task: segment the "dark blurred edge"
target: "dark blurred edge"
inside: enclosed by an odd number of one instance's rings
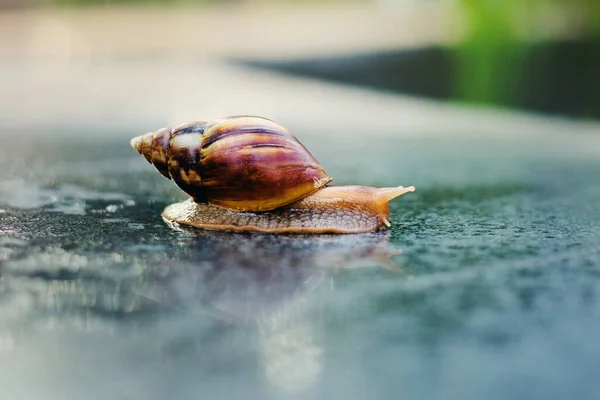
[[[466,53],[461,49],[436,47],[402,51],[394,51],[345,56],[278,61],[262,61],[243,59],[230,60],[234,63],[295,75],[350,84],[368,88],[444,100],[452,100],[474,104],[484,104],[580,118],[600,118],[600,41],[592,39],[573,41],[564,41],[530,45],[516,50],[510,47],[483,55],[476,52]],[[477,71],[471,74],[473,67],[485,70],[477,76]],[[473,86],[478,90],[469,90],[469,86]]]

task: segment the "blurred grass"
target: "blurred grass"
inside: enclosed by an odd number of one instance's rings
[[[463,0],[461,6],[468,25],[469,33],[466,40],[457,48],[459,63],[456,94],[467,101],[480,102],[501,103],[507,100],[506,96],[513,96],[519,79],[519,62],[504,62],[508,60],[517,60],[525,56],[526,46],[519,43],[515,38],[513,18],[516,9],[522,7],[523,3],[518,0],[491,1],[483,0]]]
[[[555,43],[563,41],[585,41],[595,43],[589,56],[592,64],[600,66],[600,1],[594,0],[459,0],[459,10],[465,18],[468,33],[464,41],[456,46],[457,60],[455,91],[460,99],[471,103],[518,104],[527,97],[528,82],[523,78],[532,64],[534,52],[538,60],[553,51]],[[550,35],[550,39],[536,37],[536,31],[543,30],[549,31],[562,29],[558,37]],[[590,104],[588,115],[597,117],[600,104]],[[590,82],[597,94],[600,90],[600,84],[597,79]],[[541,26],[541,17],[552,13],[555,18],[548,18],[548,22]]]

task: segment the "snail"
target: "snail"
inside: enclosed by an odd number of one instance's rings
[[[192,198],[169,206],[162,212],[162,217],[168,221],[200,228],[244,232],[285,233],[358,233],[372,231],[389,225],[389,201],[405,193],[415,191],[414,187],[377,188],[362,186],[326,186],[332,179],[312,155],[290,131],[269,119],[253,116],[234,116],[220,119],[210,123],[198,121],[171,128],[164,128],[131,139],[131,146],[146,158],[161,174],[170,179]]]

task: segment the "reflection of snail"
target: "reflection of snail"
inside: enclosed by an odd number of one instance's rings
[[[243,333],[242,353],[256,355],[260,374],[272,389],[297,393],[312,389],[322,378],[323,367],[327,361],[327,315],[344,310],[346,296],[357,296],[353,286],[348,287],[347,277],[354,273],[345,268],[399,267],[392,258],[399,253],[389,242],[389,232],[368,233],[361,235],[316,235],[310,236],[288,235],[252,235],[198,230],[178,225],[179,231],[194,233],[178,235],[179,260],[183,259],[182,265],[190,265],[190,269],[175,268],[165,278],[163,269],[155,297],[162,303],[207,314],[219,321],[219,341],[231,334]],[[200,340],[198,348],[202,349],[208,339],[199,339],[197,330],[193,330],[191,341]],[[206,359],[206,353],[198,353],[199,358]],[[177,357],[177,349],[174,343],[172,349]]]
[[[193,199],[169,206],[163,213],[164,219],[201,228],[240,231],[255,231],[271,233],[354,233],[372,231],[389,224],[389,201],[407,192],[414,191],[414,187],[377,188],[358,186],[325,187],[331,180],[313,156],[287,129],[265,118],[246,116],[223,118],[212,123],[196,122],[170,129],[166,128],[131,139],[131,145],[165,176],[171,179]]]

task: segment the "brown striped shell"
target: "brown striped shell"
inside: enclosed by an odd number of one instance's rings
[[[268,119],[251,116],[237,116],[220,119],[212,123],[196,122],[178,126],[172,129],[165,128],[132,139],[131,145],[151,163],[166,177],[171,179],[198,203],[206,202],[239,211],[268,211],[300,200],[324,187],[331,179],[312,155],[287,129]]]

